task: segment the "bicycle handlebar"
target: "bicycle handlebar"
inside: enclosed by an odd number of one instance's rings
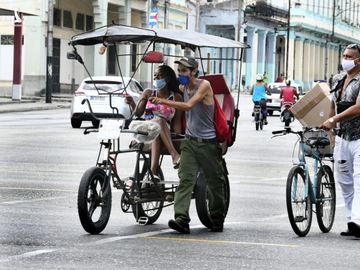
[[[87,98],[86,98],[82,100],[81,103],[83,106],[85,102],[86,102],[89,108],[90,112],[90,113],[94,119],[100,121],[100,119],[96,117],[94,113],[93,112],[90,102]]]

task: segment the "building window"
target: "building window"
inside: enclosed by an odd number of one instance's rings
[[[54,12],[53,23],[55,26],[59,26],[60,28],[61,24],[61,10],[56,8],[54,8]]]
[[[72,30],[73,26],[73,20],[71,11],[65,10],[63,12],[63,27],[71,28]]]
[[[13,45],[14,43],[14,36],[12,35],[1,35],[1,45]]]
[[[82,14],[78,13],[76,17],[76,29],[78,30],[82,30],[86,29],[84,27],[84,18],[85,18],[84,14]]]
[[[86,15],[86,31],[89,31],[93,29],[94,27],[94,21],[93,16]]]

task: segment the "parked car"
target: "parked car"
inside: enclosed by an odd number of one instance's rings
[[[270,87],[271,95],[267,95],[267,110],[269,115],[273,115],[273,112],[276,111],[280,112],[281,110],[281,104],[280,93],[282,88],[286,86],[287,85],[283,82],[279,83],[272,83],[268,84],[269,89]],[[291,83],[291,86],[294,87],[299,94],[300,95],[303,93],[302,88],[299,84]]]
[[[110,118],[114,117],[129,118],[131,114],[129,105],[125,103],[125,95],[128,94],[133,96],[135,103],[139,100],[142,93],[143,89],[139,82],[128,77],[124,77],[124,81],[125,85],[128,85],[125,93],[122,79],[118,76],[94,76],[93,81],[89,78],[84,79],[81,83],[79,87],[74,93],[71,108],[71,124],[73,128],[79,128],[83,121],[92,121],[93,126],[98,126],[99,123],[91,114],[87,103],[81,104],[84,99],[87,98],[96,117],[103,118]],[[110,107],[110,97],[109,93],[112,93],[111,101],[112,105],[118,109],[118,115],[114,115],[115,111]]]

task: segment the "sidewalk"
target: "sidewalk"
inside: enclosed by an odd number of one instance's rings
[[[21,100],[21,102],[14,101],[9,97],[0,97],[0,113],[21,112],[31,111],[46,110],[61,109],[66,108],[70,108],[71,104],[70,100],[68,99],[64,99],[59,101],[58,99],[54,99],[51,103],[45,103],[45,102],[44,98],[37,97],[35,98],[25,98]]]

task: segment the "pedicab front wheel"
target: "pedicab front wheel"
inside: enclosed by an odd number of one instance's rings
[[[85,172],[81,180],[78,191],[78,212],[81,223],[85,231],[91,234],[98,234],[104,230],[109,220],[111,209],[111,189],[108,178],[105,172],[102,168],[92,167]]]

